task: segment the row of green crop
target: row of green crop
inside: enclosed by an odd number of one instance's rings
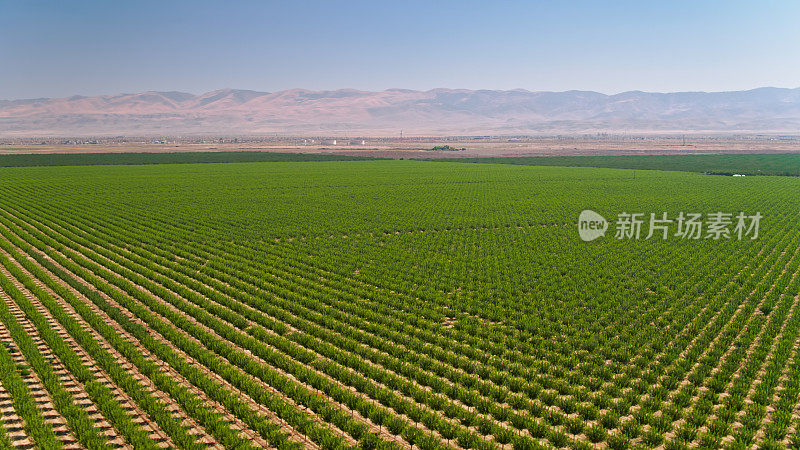
[[[600,167],[648,170],[671,170],[697,172],[726,175],[738,174],[759,175],[800,176],[800,155],[788,153],[789,154],[745,154],[691,155],[646,155],[612,156],[510,157],[480,158],[462,158],[438,159],[434,161],[446,161],[464,163],[507,164],[543,166]]]
[[[70,304],[113,346],[124,355],[145,374],[149,376],[159,388],[172,395],[189,413],[210,430],[220,441],[241,446],[246,444],[225,421],[223,417],[212,409],[203,405],[203,400],[194,397],[185,387],[174,381],[152,362],[148,360],[131,344],[123,339],[62,285],[49,278],[44,271],[25,259],[4,241],[0,241],[5,250],[15,252],[18,256],[17,261],[21,262],[29,272],[36,274],[38,279],[46,284],[63,298],[71,300]],[[169,414],[161,401],[154,397],[104,350],[97,341],[70,316],[44,291],[39,288],[23,272],[18,272],[17,277],[25,283],[50,310],[57,319],[112,378],[114,382],[134,398],[137,402],[160,427],[168,433],[174,442],[184,448],[201,448],[201,444],[195,442],[196,437],[189,434],[179,420]],[[49,261],[38,260],[54,272],[61,271]],[[131,442],[135,442],[146,447],[144,443],[131,438]]]
[[[686,422],[677,432],[677,441],[691,442],[697,438],[702,445],[713,447],[719,446],[722,438],[726,436],[732,423],[743,406],[741,390],[741,386],[749,386],[749,382],[742,382],[738,389],[726,389],[727,381],[736,369],[742,366],[745,356],[749,365],[761,364],[764,355],[748,354],[746,350],[751,347],[759,333],[767,330],[766,321],[761,315],[754,314],[758,307],[767,312],[766,306],[770,300],[765,294],[770,290],[773,283],[781,283],[792,276],[775,269],[785,267],[784,263],[794,261],[795,252],[788,260],[774,262],[771,273],[759,278],[760,283],[749,296],[747,302],[742,304],[734,317],[725,324],[725,329],[698,361],[687,379],[692,383],[678,390],[672,400],[673,408],[679,408],[684,411]],[[725,397],[723,407],[715,410],[716,420],[709,425],[709,432],[698,435],[697,430],[705,424],[713,408],[724,401],[717,395],[726,390],[730,396]],[[747,444],[747,437],[741,433],[735,433],[736,444]],[[699,394],[698,387],[706,385],[709,389],[693,402],[692,397]],[[770,315],[770,321],[782,321],[786,316]],[[762,337],[761,342],[772,342],[774,335],[766,338]],[[709,377],[714,368],[718,368],[713,377]],[[797,268],[797,262],[793,262],[790,267]],[[769,293],[778,293],[776,289]]]
[[[111,377],[113,381],[135,400],[161,428],[167,432],[175,443],[184,448],[199,448],[200,444],[195,442],[196,438],[188,433],[179,420],[169,414],[163,403],[151,394],[103,348],[98,341],[71,316],[45,291],[41,288],[24,272],[4,261],[6,268],[32,292],[59,322]],[[192,413],[197,413],[205,419],[200,422],[207,425],[222,442],[243,443],[218,414],[213,413],[211,409],[202,405],[202,400],[196,399],[183,387],[173,381],[154,364],[148,360],[131,344],[120,336],[108,325],[95,315],[62,285],[48,277],[45,271],[29,261],[5,241],[0,241],[0,246],[14,256],[28,272],[33,274],[62,298],[71,300],[70,304],[116,349],[144,373],[150,377],[159,388],[179,399],[179,403]],[[129,439],[144,449],[149,444],[142,439]],[[49,263],[50,269],[58,272],[58,268]]]
[[[700,301],[689,294],[690,290],[680,288],[686,303],[676,305],[674,316],[668,314],[665,323],[659,320],[663,311],[656,300],[647,297],[630,299],[602,297],[614,305],[594,322],[586,321],[587,327],[571,321],[580,319],[592,310],[577,311],[562,318],[551,316],[534,323],[530,333],[490,326],[478,320],[471,321],[459,310],[457,327],[452,330],[437,328],[437,321],[447,312],[445,308],[423,308],[417,305],[432,299],[426,298],[414,303],[415,283],[430,278],[436,292],[447,292],[446,285],[458,280],[464,273],[444,272],[437,280],[432,274],[433,266],[413,277],[413,270],[401,264],[386,264],[387,270],[396,269],[399,275],[375,281],[376,273],[371,270],[362,271],[363,276],[353,277],[351,271],[312,271],[308,266],[334,266],[344,257],[355,257],[356,265],[366,261],[375,253],[342,252],[342,258],[336,260],[329,254],[315,254],[312,264],[292,265],[292,257],[309,262],[303,246],[262,246],[290,256],[270,257],[263,252],[250,252],[246,246],[202,242],[202,246],[185,239],[187,233],[177,233],[173,241],[159,243],[148,251],[162,250],[166,256],[184,251],[180,258],[190,257],[188,264],[182,260],[175,266],[188,265],[184,276],[201,282],[201,278],[192,278],[190,271],[198,270],[205,276],[219,278],[216,290],[238,299],[244,291],[258,302],[274,306],[270,313],[277,316],[276,331],[281,328],[281,322],[320,325],[308,328],[314,333],[290,334],[288,340],[310,351],[313,345],[326,352],[353,343],[367,344],[366,350],[353,346],[359,352],[341,359],[344,367],[366,367],[364,360],[375,362],[387,372],[372,372],[366,377],[403,382],[409,380],[426,380],[441,392],[447,391],[451,385],[476,386],[474,400],[469,401],[476,407],[484,397],[502,401],[504,393],[513,392],[511,385],[522,391],[532,382],[541,387],[531,396],[537,406],[557,404],[565,410],[580,408],[589,395],[594,406],[622,411],[636,405],[637,398],[649,399],[645,383],[649,380],[663,382],[663,386],[672,386],[695,367],[704,350],[701,346],[692,347],[688,360],[681,355],[683,346],[691,341],[691,332],[703,330],[703,322],[688,319],[693,311],[698,311],[712,319],[721,306],[741,301],[739,297],[727,298],[723,295]],[[697,283],[697,278],[685,281],[697,292],[740,282],[732,276],[745,266],[742,261],[756,263],[746,252],[736,254],[726,247],[723,256],[731,260],[736,256],[736,262],[727,268],[723,264],[699,265],[708,281]],[[378,295],[361,285],[351,284],[349,279],[368,280],[366,284],[403,290],[406,298],[384,292]],[[679,330],[684,339],[676,344],[667,333],[654,333],[646,318],[669,326],[664,329]],[[129,245],[134,252],[146,261],[151,257],[142,252],[136,235],[125,236],[120,243]],[[546,424],[579,430],[581,426],[556,415]],[[299,306],[285,305],[270,297],[271,293],[303,300]],[[663,373],[663,364],[679,356],[681,367],[667,372],[662,381],[658,374]],[[451,245],[439,254],[451,254],[458,239],[432,241],[429,245]],[[634,270],[622,269],[614,272],[606,271],[613,279],[624,280]],[[95,215],[96,222],[78,226],[87,230],[115,217]],[[410,370],[395,363],[406,353],[413,355]],[[475,298],[465,311],[478,312],[485,300]],[[581,341],[590,345],[585,354],[571,355]],[[503,387],[504,374],[513,370],[521,376],[510,378],[509,387]],[[392,254],[400,257],[399,250],[414,243],[397,241]],[[386,346],[393,341],[412,337],[410,347],[402,345]],[[471,291],[490,282],[485,277],[468,286]],[[160,284],[174,277],[165,270],[155,283]],[[453,305],[436,294],[432,298],[439,306]],[[601,338],[590,343],[582,337],[597,332]],[[685,259],[690,249],[682,248],[685,253],[675,255],[671,261]],[[336,347],[319,346],[317,342],[332,339]],[[243,323],[242,318],[229,314],[230,324]],[[231,280],[239,282],[226,292],[222,287]],[[713,326],[711,338],[727,329]],[[585,266],[587,270],[602,270],[600,263]],[[637,258],[652,259],[658,254],[641,253]],[[140,218],[141,222],[161,228],[162,224]],[[661,281],[643,271],[648,283]],[[576,366],[575,360],[585,356],[588,363]],[[104,245],[108,239],[101,232],[96,239]],[[613,425],[613,416],[602,414],[604,421]],[[138,234],[142,239],[151,232],[143,228]],[[643,312],[641,320],[631,320],[630,316]],[[522,253],[511,258],[524,260],[529,255]],[[502,296],[513,296],[514,290],[501,291]],[[647,284],[631,280],[636,287],[644,288]],[[298,358],[307,358],[308,351],[298,352]],[[529,371],[524,367],[527,360],[534,361]],[[547,286],[547,290],[561,289],[564,285]],[[229,224],[225,224],[215,233],[224,233]],[[366,302],[358,298],[363,292],[369,296]],[[214,306],[213,316],[225,310]],[[54,211],[45,211],[40,216],[50,217]],[[611,282],[607,282],[598,289],[609,289]],[[303,313],[299,319],[290,317],[299,311]],[[521,234],[505,233],[510,237],[521,238]],[[681,323],[692,324],[689,328],[678,328]],[[330,246],[331,252],[341,251],[340,247]],[[600,389],[606,397],[592,395]],[[495,365],[501,365],[502,371],[492,371]],[[474,378],[483,378],[489,382],[474,382]],[[620,249],[608,248],[607,253],[612,254]],[[130,254],[124,254],[124,260],[133,260]],[[710,267],[723,276],[716,278]],[[629,389],[637,389],[636,395],[630,395]],[[268,339],[259,335],[254,337],[260,341]],[[179,272],[177,267],[169,267],[169,271]],[[152,235],[165,235],[157,229]],[[771,239],[764,245],[775,246]],[[186,286],[186,278],[177,281]],[[510,310],[506,304],[498,310]],[[203,236],[206,230],[200,229],[198,235]],[[759,273],[748,269],[744,274]],[[668,350],[666,358],[662,358],[664,349]],[[776,263],[771,259],[759,263]],[[731,274],[723,273],[726,268],[731,269]],[[610,326],[597,326],[598,321]],[[746,247],[758,251],[759,246]],[[117,252],[109,246],[105,251]],[[262,271],[269,273],[265,281]],[[705,382],[698,374],[697,382]],[[703,245],[704,251],[714,249]],[[481,261],[482,255],[472,255]],[[309,336],[315,339],[303,343]],[[494,242],[490,245],[500,245],[501,241]],[[163,261],[157,265],[168,267]],[[73,237],[65,235],[70,242]]]
[[[126,441],[137,448],[157,448],[157,444],[149,438],[147,433],[137,424],[132,422],[131,418],[115,398],[111,390],[98,380],[75,352],[56,331],[51,328],[46,319],[24,295],[4,277],[0,277],[0,283],[3,287],[13,298],[18,306],[25,314],[28,320],[32,322],[41,337],[75,379],[82,384],[89,397],[114,427],[119,431]],[[37,286],[4,255],[0,255],[0,263],[31,292],[41,298],[49,295]],[[106,364],[101,365],[107,367],[113,365],[106,354]]]
[[[142,152],[108,153],[31,154],[8,154],[0,155],[0,167],[59,166],[105,165],[177,164],[218,163],[275,162],[373,160],[378,158],[340,155],[320,154],[287,153],[252,151],[232,151],[228,152],[184,152],[164,153]]]
[[[162,296],[163,298],[163,295]]]
[[[106,438],[95,426],[86,409],[76,403],[74,397],[63,385],[53,366],[41,353],[33,339],[12,314],[6,302],[0,302],[0,320],[13,338],[17,346],[26,359],[48,393],[55,408],[65,419],[71,431],[82,445],[91,448],[98,448],[106,445]],[[0,273],[0,288],[4,291],[19,305],[25,301],[24,295],[12,284],[10,280]],[[101,397],[104,401],[98,402],[101,407],[108,406],[112,409],[120,409],[116,401],[91,390],[86,390],[96,403]],[[67,364],[80,364],[75,354],[64,355],[70,350],[63,346],[58,346],[52,350]]]
[[[60,291],[59,295],[68,300],[71,306],[107,340],[143,373],[150,377],[159,388],[168,393],[193,417],[226,445],[240,447],[248,445],[231,427],[220,413],[204,405],[204,401],[196,397],[184,386],[174,380],[151,361],[147,360],[135,346],[119,336],[113,328],[109,326],[75,296],[61,285],[50,278],[33,264],[28,261],[26,269],[33,272],[52,289]],[[24,249],[44,267],[68,283],[71,287],[90,299],[107,314],[119,322],[129,332],[136,330],[133,335],[153,345],[148,350],[155,350],[156,355],[168,355],[171,350],[167,347],[146,339],[150,334],[108,303],[100,296],[38,253],[31,251],[31,247],[3,229],[3,235],[16,245]],[[246,423],[276,446],[289,446],[293,445],[276,425],[265,422],[259,415],[249,409],[233,394],[228,392],[217,383],[208,379],[196,372],[188,371],[194,375],[186,378],[215,394],[210,397],[229,408]],[[170,435],[176,443],[185,448],[192,448],[194,440],[178,422],[170,422],[171,418],[164,415],[165,409],[152,401],[142,402],[142,394],[133,396]],[[173,363],[182,359],[174,356],[167,360]],[[70,318],[62,313],[55,316],[65,320]],[[131,383],[121,383],[115,379],[121,386],[127,386]],[[79,337],[87,338],[91,335],[85,334]],[[16,258],[24,264],[24,259]]]
[[[15,410],[23,422],[24,429],[36,444],[43,448],[59,449],[63,447],[57,438],[50,424],[45,421],[35,401],[16,364],[5,345],[0,345],[0,381],[11,398]]]
[[[315,430],[317,425],[311,421],[302,422],[302,416],[295,415],[287,404],[283,404],[276,398],[270,399],[270,395],[257,387],[249,378],[239,375],[233,368],[243,365],[258,377],[281,387],[287,395],[292,395],[302,403],[318,411],[323,411],[325,402],[309,392],[305,393],[296,385],[276,382],[277,372],[265,366],[259,366],[241,358],[234,360],[238,365],[230,366],[207,351],[203,351],[177,333],[168,325],[131,300],[135,296],[162,313],[166,314],[183,328],[188,329],[205,342],[210,342],[203,330],[176,316],[170,315],[171,311],[142,293],[127,281],[100,270],[109,279],[128,288],[118,291],[112,289],[111,285],[93,275],[85,269],[65,260],[60,260],[74,273],[78,273],[114,299],[118,303],[123,304],[150,325],[163,332],[180,348],[212,368],[235,386],[250,395],[261,403],[269,406],[281,416],[313,438],[323,441],[333,439],[321,430]],[[230,358],[235,358],[237,353],[225,342],[217,340],[215,349]],[[345,425],[351,421],[350,416],[338,415]],[[362,430],[353,429],[353,433],[363,433],[363,427],[356,427]],[[131,297],[126,296],[123,292],[127,292]],[[37,236],[46,239],[43,235]]]
[[[203,342],[216,342],[213,348],[238,366],[243,366],[248,372],[272,385],[277,386],[288,394],[292,394],[302,402],[325,415],[327,419],[338,420],[317,403],[321,400],[312,394],[303,394],[290,384],[280,381],[279,374],[265,366],[260,366],[240,357],[235,359],[236,351],[224,341],[214,340],[202,330],[192,325],[153,299],[146,296],[129,285],[125,291],[141,300],[152,308],[169,317],[171,322],[179,324],[182,329],[187,329]],[[354,398],[352,393],[345,389],[338,389],[318,377],[310,378],[313,374],[303,375],[301,366],[294,366],[291,370],[300,379],[314,386],[330,391],[335,389],[334,397],[344,396]],[[200,318],[205,324],[227,333],[227,337],[241,343],[241,338],[246,336],[232,327],[223,327],[211,316],[204,314],[203,310],[194,308],[195,318]],[[279,361],[274,357],[278,354],[268,354],[267,349],[256,345],[254,340],[250,337],[250,345],[246,349],[270,360],[269,361],[280,366]],[[166,335],[170,334],[169,327],[159,326],[157,320],[151,318],[148,323],[155,326]],[[244,392],[255,396],[258,392],[256,388],[247,389],[247,384],[239,384]],[[353,427],[348,425],[351,417],[339,414],[339,418],[345,427]],[[199,350],[192,348],[187,344],[181,348],[191,355],[196,354]],[[361,401],[360,405],[362,409],[368,410],[375,407],[366,402]],[[134,305],[130,310],[137,311],[140,317],[147,317],[147,313],[140,309],[138,311]],[[180,300],[163,290],[161,297],[171,297],[174,302]],[[130,272],[129,277],[145,284],[150,284],[147,280],[139,279]],[[119,301],[119,294],[115,297],[112,290],[106,292]],[[226,374],[219,372],[220,365],[213,365],[218,373]],[[114,281],[121,283],[122,279],[118,278]],[[108,278],[113,278],[110,273],[106,273]],[[365,433],[354,429],[354,433]],[[87,276],[83,277],[93,280]]]

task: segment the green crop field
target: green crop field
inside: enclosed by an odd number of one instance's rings
[[[778,448],[800,444],[797,410],[800,403],[800,278],[800,177],[716,177],[693,173],[607,169],[412,161],[325,161],[0,168],[0,448],[35,446],[42,448],[528,448],[551,447],[586,448]],[[682,213],[700,213],[706,219],[716,212],[731,214],[730,235],[687,239],[674,234],[646,238],[650,215],[675,219]],[[591,209],[610,222],[606,235],[585,243],[579,235],[578,217]],[[614,235],[621,214],[644,214],[640,239]],[[759,232],[736,237],[736,215],[761,215]]]
[[[16,153],[0,154],[0,167],[58,166],[93,165],[129,165],[162,164],[219,163],[250,162],[290,162],[315,161],[370,160],[378,159],[370,157],[327,154],[311,154],[253,151],[236,151],[188,152],[134,152],[100,153],[62,153],[42,154]],[[24,151],[27,149],[18,149]]]
[[[721,154],[699,155],[641,155],[619,156],[563,156],[517,157],[457,158],[441,158],[440,161],[548,166],[583,167],[598,167],[628,169],[685,171],[722,175],[742,174],[749,175],[800,176],[800,153],[783,153],[781,154]]]

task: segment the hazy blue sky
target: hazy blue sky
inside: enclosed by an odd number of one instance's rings
[[[0,99],[104,94],[150,90],[178,90],[196,93],[227,87],[271,91],[299,87],[311,89],[355,88],[369,90],[392,88],[429,89],[433,87],[547,90],[594,90],[606,93],[625,91],[732,90],[763,86],[800,87],[800,1],[614,1],[534,2],[410,1],[396,2],[226,1],[72,1],[0,0]]]

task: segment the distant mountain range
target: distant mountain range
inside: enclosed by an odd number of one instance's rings
[[[288,90],[273,93],[227,89],[196,95],[180,92],[160,92],[46,99],[0,100],[0,136],[175,135],[208,134],[251,135],[278,133],[298,135],[375,135],[397,136],[402,129],[405,135],[505,135],[608,132],[655,133],[681,132],[800,133],[800,89],[759,88],[748,91],[655,93],[634,91],[611,95],[588,91],[549,92],[443,89],[424,91],[397,89],[374,92],[346,89],[330,91]]]

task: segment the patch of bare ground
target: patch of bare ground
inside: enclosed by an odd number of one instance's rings
[[[148,153],[245,151],[363,156],[386,158],[513,157],[526,156],[609,155],[726,154],[800,152],[800,139],[782,140],[765,137],[741,136],[717,136],[687,133],[684,140],[681,136],[647,135],[586,136],[582,135],[507,137],[498,136],[490,137],[424,137],[404,138],[375,136],[366,139],[364,145],[325,145],[318,143],[297,143],[303,139],[292,138],[233,143],[199,143],[182,141],[166,142],[138,142],[87,144],[61,144],[52,142],[42,145],[39,139],[35,144],[22,142],[0,144],[0,154],[54,154],[143,152]],[[459,148],[466,148],[466,151],[429,151],[435,146],[444,144]]]

